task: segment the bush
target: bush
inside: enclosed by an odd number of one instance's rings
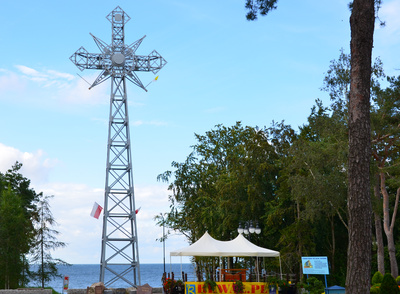
[[[399,275],[396,279],[397,284],[400,285],[400,277]]]
[[[376,271],[371,280],[373,286],[374,285],[380,283],[382,283],[383,277],[382,273],[378,271]]]
[[[376,284],[374,284],[370,289],[370,294],[378,294],[382,293],[380,291],[380,285],[382,284],[378,283]]]
[[[306,280],[306,284],[304,288],[311,294],[319,294],[324,292],[324,286],[323,282],[314,277],[311,277]]]
[[[383,294],[400,294],[398,286],[395,280],[391,274],[388,273],[384,275],[381,285],[380,289],[380,293]]]

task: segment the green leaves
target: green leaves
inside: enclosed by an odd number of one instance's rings
[[[56,264],[65,262],[52,258],[49,251],[56,248],[65,246],[64,243],[57,241],[56,236],[59,232],[52,228],[56,223],[51,213],[50,209],[49,200],[52,196],[45,196],[41,193],[37,195],[34,190],[30,188],[30,181],[18,172],[23,165],[17,162],[13,167],[4,174],[0,173],[0,288],[17,288],[24,285],[28,278],[25,274],[30,274],[34,277],[39,277],[42,282],[42,287],[44,287],[44,283],[57,274]],[[29,262],[41,264],[41,265],[36,273],[29,272],[29,265],[27,258],[28,254],[31,254],[32,258]]]
[[[257,19],[257,17],[258,13],[259,13],[264,16],[268,14],[271,10],[273,10],[277,8],[276,3],[277,5],[277,0],[246,0],[245,8],[249,10],[249,11],[246,16],[247,20],[253,20]]]
[[[0,288],[17,288],[20,284],[22,278],[21,275],[25,265],[22,258],[24,254],[28,253],[32,234],[29,217],[28,219],[21,202],[23,202],[20,196],[10,188],[0,191]]]
[[[193,146],[193,151],[183,163],[172,162],[175,172],[168,171],[157,177],[162,180],[174,178],[168,189],[173,193],[170,195],[171,211],[166,219],[171,228],[181,231],[192,243],[201,237],[206,230],[214,237],[223,240],[228,240],[235,236],[239,221],[254,219],[260,219],[264,214],[265,202],[273,199],[277,172],[275,162],[277,158],[277,154],[268,141],[267,131],[249,127],[243,127],[239,121],[233,127],[226,127],[218,124],[215,129],[207,132],[203,135],[195,134],[198,143]]]

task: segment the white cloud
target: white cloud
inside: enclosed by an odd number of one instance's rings
[[[54,255],[55,256],[71,263],[98,263],[100,259],[102,226],[102,215],[98,220],[90,217],[90,212],[95,201],[103,205],[104,190],[100,188],[93,188],[84,184],[68,183],[48,183],[34,188],[38,191],[43,191],[45,195],[52,195],[56,196],[51,200],[52,213],[59,225],[56,229],[61,232],[58,240],[68,243],[67,247],[56,251]],[[135,199],[136,207],[142,207],[137,216],[137,222],[139,246],[139,254],[141,263],[158,263],[162,262],[162,243],[156,240],[162,236],[162,228],[158,227],[153,217],[161,212],[166,212],[168,208],[168,204],[167,197],[168,193],[166,185],[156,185],[152,186],[139,186],[135,187]],[[183,247],[187,245],[182,236],[173,236],[167,240],[167,255],[171,251]]]
[[[47,181],[49,174],[58,161],[47,157],[43,150],[38,150],[34,152],[25,152],[0,143],[0,172],[6,172],[17,161],[24,163],[21,173],[31,181],[32,187],[37,193],[42,192],[46,195],[55,195],[50,201],[52,214],[59,225],[55,229],[62,233],[58,236],[58,240],[67,243],[67,247],[59,249],[53,253],[53,257],[60,258],[70,263],[98,263],[100,259],[102,226],[102,219],[95,219],[89,216],[95,200],[102,206],[104,202],[104,187],[91,187],[84,183],[85,179],[80,183],[51,182]],[[154,217],[160,213],[168,212],[169,206],[167,185],[162,184],[143,186],[135,186],[135,201],[136,207],[141,209],[137,216],[137,223],[139,246],[139,257],[141,263],[162,263],[162,243],[156,240],[162,236],[162,228],[157,226]],[[175,235],[168,238],[166,242],[166,250],[168,256],[170,251],[178,249],[187,245],[183,237]]]
[[[99,71],[93,71],[86,75],[81,74],[80,76],[61,72],[51,69],[36,69],[23,65],[15,65],[16,71],[12,71],[4,69],[0,69],[0,92],[18,92],[18,96],[12,96],[13,100],[24,103],[29,98],[29,103],[34,103],[36,98],[42,101],[43,97],[47,97],[54,101],[58,102],[64,105],[100,105],[108,104],[110,98],[109,79],[89,90],[90,86],[99,75]],[[154,126],[166,125],[166,123],[161,121],[138,121],[132,125],[156,125]],[[140,105],[135,98],[132,105],[136,106]]]
[[[24,102],[29,96],[29,102],[33,104],[35,96],[40,98],[44,97],[48,97],[63,104],[82,105],[91,105],[104,104],[108,103],[109,97],[109,92],[107,88],[109,84],[105,82],[89,90],[89,83],[93,82],[98,75],[98,72],[94,72],[81,78],[80,77],[50,69],[39,70],[22,65],[15,65],[16,71],[12,71],[4,69],[0,69],[0,92],[18,92],[18,96],[12,95],[13,101]],[[1,95],[0,97],[10,97]]]
[[[42,82],[58,80],[65,80],[70,81],[76,78],[72,75],[68,73],[64,73],[53,70],[44,70],[41,72],[35,69],[22,65],[15,65],[16,68],[24,75],[34,81],[38,82]]]
[[[46,158],[46,154],[40,149],[33,152],[27,152],[21,151],[15,148],[0,143],[0,171],[4,173],[14,165],[16,161],[22,163],[21,173],[27,178],[35,182],[41,183],[47,181],[49,173],[54,166],[58,163],[57,159]]]
[[[23,77],[32,81],[39,84],[39,86],[46,87],[55,86],[58,88],[64,88],[66,84],[75,78],[71,74],[59,72],[54,70],[41,70],[41,71],[28,67],[24,65],[14,65],[19,71]]]
[[[23,91],[25,88],[25,83],[21,78],[21,77],[14,73],[4,69],[0,69],[0,73],[2,73],[0,76],[0,92],[6,92],[10,91],[19,92]],[[1,94],[0,97],[2,96]]]
[[[47,74],[48,73],[57,77],[71,81],[71,80],[75,79],[75,76],[72,75],[68,73],[64,73],[58,72],[54,70],[47,70]]]
[[[35,77],[44,77],[46,76],[40,73],[36,70],[23,65],[16,65],[15,67],[21,72],[26,75],[28,76]]]
[[[55,229],[61,232],[57,240],[67,243],[67,247],[57,250],[52,256],[60,258],[70,263],[95,263],[99,261],[100,256],[101,234],[101,221],[90,217],[91,208],[95,200],[100,203],[103,196],[103,190],[90,187],[81,183],[47,183],[42,185],[38,185],[33,188],[37,191],[41,191],[46,195],[54,195],[50,202],[52,214],[59,225]]]
[[[107,90],[109,83],[104,82],[89,90],[90,84],[95,80],[99,73],[93,73],[90,75],[86,75],[81,78],[77,77],[72,79],[70,84],[60,92],[58,94],[59,99],[65,103],[72,104],[85,104],[92,105],[103,104],[107,104],[109,100],[109,91]]]

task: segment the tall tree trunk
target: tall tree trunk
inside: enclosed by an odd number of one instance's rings
[[[332,244],[331,253],[331,269],[332,273],[335,273],[335,253],[336,247],[335,232],[334,219],[333,215],[330,219],[331,225]]]
[[[392,216],[392,221],[390,218],[389,195],[386,189],[385,180],[385,175],[382,171],[380,174],[381,181],[380,185],[381,187],[381,191],[383,198],[383,215],[384,231],[386,235],[388,243],[389,258],[390,260],[391,273],[393,277],[398,277],[398,267],[397,263],[396,256],[395,244],[393,234],[394,227],[398,206],[400,187],[398,190],[396,196],[395,205]]]
[[[372,237],[371,223],[372,208],[370,194],[370,188],[369,167],[371,152],[370,127],[370,93],[371,61],[375,15],[374,0],[354,0],[350,19],[351,33],[351,79],[349,101],[349,170],[348,174],[349,184],[348,192],[349,234],[346,285],[346,292],[354,294],[362,294],[369,293],[370,284]]]
[[[298,256],[299,256],[301,260],[302,255],[302,246],[303,248],[301,234],[298,229]],[[298,224],[300,221],[300,206],[299,201],[296,201],[297,219]],[[303,269],[301,261],[300,263],[300,280],[304,279],[303,278]]]
[[[391,233],[387,234],[388,247],[390,263],[391,273],[393,277],[397,277],[398,275],[398,267],[396,257],[395,243],[394,241],[393,232],[389,232]]]
[[[40,237],[41,247],[40,251],[41,257],[41,278],[42,288],[44,288],[44,279],[45,275],[44,270],[44,224],[45,220],[44,215],[44,208],[42,205],[41,212],[41,228]]]
[[[375,228],[377,248],[377,261],[378,271],[382,273],[383,276],[385,274],[384,253],[383,236],[382,232],[381,217],[378,213],[374,212]]]
[[[384,255],[384,246],[383,242],[382,225],[382,219],[380,215],[374,211],[375,229],[375,233],[377,248],[377,259],[378,271],[383,275],[385,274]],[[377,199],[380,200],[380,199],[379,179],[375,184],[374,189],[374,194]]]

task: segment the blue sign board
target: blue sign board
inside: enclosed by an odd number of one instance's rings
[[[328,261],[327,257],[302,257],[302,264],[303,274],[318,275],[329,275],[329,270]]]

